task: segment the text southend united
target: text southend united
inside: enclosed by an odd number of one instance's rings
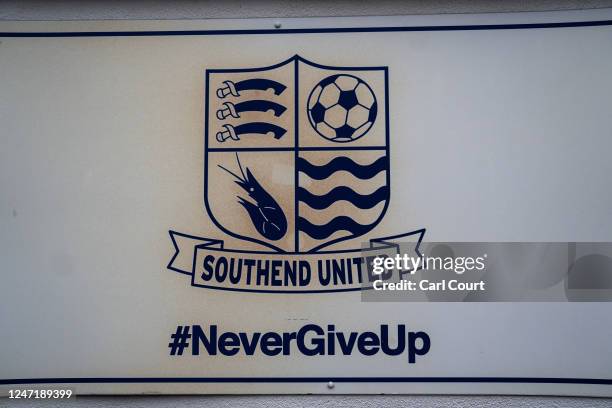
[[[350,355],[356,351],[364,356],[371,356],[381,352],[387,355],[396,356],[405,352],[409,363],[414,363],[417,356],[423,356],[429,351],[431,343],[429,335],[424,332],[407,332],[405,325],[399,324],[396,332],[390,334],[388,324],[380,325],[379,333],[367,331],[359,333],[354,331],[346,333],[336,330],[335,325],[331,324],[327,325],[327,331],[315,324],[307,324],[295,332],[286,332],[282,333],[270,332],[263,333],[257,332],[250,334],[243,332],[225,332],[218,334],[217,325],[211,325],[207,335],[200,325],[192,325],[192,355],[200,355],[200,343],[204,348],[206,353],[213,356],[219,353],[225,356],[234,356],[242,350],[246,355],[253,355],[258,349],[266,356],[291,355],[296,351],[305,356],[335,355],[339,353]],[[390,338],[394,338],[392,346]]]
[[[277,287],[282,286],[304,287],[309,285],[314,279],[323,286],[344,284],[363,283],[366,279],[369,283],[376,279],[381,279],[379,275],[374,276],[369,267],[374,257],[354,257],[335,259],[315,260],[307,260],[253,259],[237,257],[215,257],[211,255],[206,255],[201,262],[201,269],[198,273],[199,278],[206,283],[213,280],[221,284],[227,280],[233,284],[241,283],[248,285]]]

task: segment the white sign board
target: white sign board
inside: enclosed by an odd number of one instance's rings
[[[280,20],[0,22],[0,273],[0,386],[4,394],[23,388],[70,389],[80,393],[473,393],[612,395],[612,319],[608,302],[526,301],[496,302],[402,301],[392,297],[372,299],[375,258],[420,255],[419,244],[436,241],[497,242],[568,241],[609,242],[612,237],[612,193],[609,187],[612,141],[612,10],[582,12]],[[443,285],[416,286],[418,290],[478,291],[495,282],[479,279],[466,287],[447,279]],[[484,253],[470,264],[488,269],[501,265]],[[568,287],[561,278],[548,285],[548,293]]]

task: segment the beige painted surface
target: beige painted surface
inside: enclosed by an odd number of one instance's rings
[[[162,268],[171,253],[165,233],[169,227],[200,233],[212,231],[201,206],[202,167],[201,68],[216,60],[209,45],[193,40],[159,39],[117,40],[77,40],[3,40],[0,52],[13,56],[2,61],[10,78],[9,93],[18,96],[2,106],[8,128],[3,185],[15,194],[6,195],[7,222],[5,256],[15,273],[8,276],[9,287],[28,291],[28,307],[20,309],[19,321],[41,322],[25,329],[19,343],[7,342],[11,356],[24,347],[32,364],[11,360],[2,369],[26,375],[50,376],[60,370],[77,377],[89,365],[104,376],[120,370],[127,375],[147,375],[163,366],[163,373],[201,374],[201,361],[159,361],[150,356],[165,356],[164,342],[177,319],[201,321],[203,313],[240,327],[292,326],[282,320],[327,318],[332,308],[340,319],[365,328],[381,318],[403,319],[406,312],[379,305],[365,312],[356,295],[312,300],[281,297],[263,304],[257,295],[231,296],[187,287],[185,282]],[[450,193],[433,188],[449,171],[431,167],[431,159],[415,157],[412,162],[395,159],[394,173],[422,174],[429,179],[413,185],[409,176],[395,184],[392,214],[381,231],[391,231],[400,223],[407,228],[426,226],[439,238],[456,239],[475,236],[486,239],[527,239],[537,236],[609,240],[606,207],[609,197],[595,180],[581,187],[578,181],[608,170],[604,155],[606,139],[596,134],[606,123],[599,121],[607,94],[604,64],[577,79],[570,74],[586,67],[602,54],[583,49],[579,44],[606,44],[610,33],[587,28],[577,35],[535,34],[537,38],[501,32],[485,37],[471,33],[437,39],[435,35],[410,35],[404,42],[413,45],[409,54],[396,55],[393,48],[375,54],[402,74],[393,77],[394,106],[406,107],[391,118],[396,128],[411,131],[393,135],[395,157],[408,157],[414,146],[478,178],[478,195],[449,209],[447,195],[459,196],[470,184],[455,178]],[[474,347],[475,339],[455,337],[458,330],[490,328],[478,349],[488,354],[491,369],[519,375],[532,358],[519,352],[529,344],[520,336],[503,357],[483,346],[516,335],[508,321],[536,330],[543,316],[554,316],[538,340],[551,348],[541,351],[551,363],[529,370],[542,375],[554,372],[567,344],[559,339],[588,341],[592,355],[566,364],[578,375],[607,376],[611,362],[602,357],[607,349],[598,336],[586,340],[578,333],[607,330],[598,323],[608,315],[593,305],[526,306],[500,305],[490,312],[468,304],[459,312],[439,305],[411,306],[410,319],[415,326],[427,327],[439,338],[453,338],[441,348],[435,360],[418,369],[419,375],[436,372],[452,355],[458,359],[454,375],[478,371],[468,353],[458,353]],[[337,63],[340,49],[349,50],[357,39],[366,50],[389,41],[363,37],[330,39],[327,50],[319,51],[317,38],[290,44],[320,59]],[[577,154],[579,160],[588,160],[592,170],[576,174],[577,167],[565,169],[563,157],[547,155],[552,139],[579,150],[584,129],[592,129],[590,150]],[[265,39],[271,55],[259,56],[253,46],[226,63],[237,66],[279,62],[288,40]],[[501,93],[506,97],[503,111],[496,111],[486,96],[499,85],[513,59],[510,51],[520,53],[533,71],[515,71]],[[547,183],[560,179],[580,190],[578,197],[600,194],[594,202],[572,201],[543,216],[551,198],[562,191]],[[468,387],[381,386],[338,387],[338,392],[470,392]],[[255,359],[250,367],[243,362],[209,362],[206,372],[251,373],[268,372],[268,362]],[[490,387],[489,392],[605,394],[601,388],[511,387]],[[124,335],[137,320],[141,331],[153,333],[146,342],[115,344],[95,335],[103,327],[113,339]],[[481,172],[488,160],[506,165],[505,182],[517,190],[503,192]],[[478,60],[480,68],[492,76],[477,75],[469,65],[461,64],[466,54],[476,58],[489,45],[497,58]],[[559,106],[554,117],[527,115],[552,98]],[[509,212],[510,197],[533,192],[536,199]],[[47,344],[66,344],[66,349],[41,348],[34,335],[42,328],[49,334]],[[477,217],[465,216],[467,208],[500,195],[498,205],[481,207]],[[72,343],[65,342],[65,331],[57,331],[58,320],[79,327],[79,336],[70,336]],[[278,387],[226,387],[225,392],[279,392]],[[494,132],[506,142],[492,146],[490,139],[473,136],[476,129]],[[568,97],[585,88],[597,99],[575,104]],[[280,389],[285,392],[329,392],[321,385]],[[38,250],[35,257],[16,257],[26,242]],[[554,138],[534,131],[533,121],[541,127],[556,126]],[[330,362],[324,372],[343,375],[348,367]],[[381,364],[379,372],[405,372],[405,365]],[[180,386],[174,392],[217,391],[219,388]],[[511,109],[529,119],[500,123]],[[531,176],[530,185],[513,185],[516,172]],[[351,373],[363,366],[369,374],[377,365],[354,360]],[[134,389],[81,387],[85,391],[130,392]],[[26,297],[17,289],[5,294],[15,305]],[[246,303],[258,322],[234,312]],[[460,158],[470,154],[483,160],[465,168]],[[581,85],[558,89],[559,80],[570,77]],[[535,143],[536,152],[517,149],[513,136],[523,144]],[[471,95],[473,99],[442,99],[450,87],[455,95]],[[275,367],[281,375],[295,372],[295,363]],[[108,355],[125,353],[117,360],[91,355],[92,348]],[[521,82],[536,77],[541,95]],[[454,155],[435,149],[442,136]],[[554,176],[541,175],[542,155],[546,166],[558,172]],[[307,363],[300,367],[306,373],[319,371],[320,365]],[[443,51],[451,41],[455,45],[447,55],[433,52],[437,44]],[[439,124],[432,108],[442,109],[446,120]],[[456,133],[469,138],[461,147],[452,136]],[[477,151],[484,148],[498,157],[478,156]],[[367,58],[355,52],[352,60],[365,64]],[[494,43],[517,43],[501,51]],[[579,226],[566,221],[581,213]],[[459,116],[455,107],[469,103]],[[32,289],[31,273],[40,278]],[[78,84],[66,91],[66,80]],[[62,303],[58,310],[56,293],[61,293]],[[538,226],[526,232],[520,225]],[[17,316],[4,312],[3,320]],[[54,360],[44,368],[38,362]],[[165,389],[152,386],[145,391]]]

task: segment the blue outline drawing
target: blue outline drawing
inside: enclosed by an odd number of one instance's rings
[[[366,135],[370,131],[374,124],[377,116],[377,101],[375,93],[367,82],[353,75],[347,74],[334,74],[322,79],[311,91],[307,99],[307,106],[309,122],[313,128],[319,135],[327,140],[330,140],[337,143],[349,143]],[[347,76],[356,79],[357,83],[356,88],[359,84],[363,84],[367,87],[374,99],[372,106],[366,109],[374,110],[374,116],[368,129],[359,136],[354,139],[341,141],[332,139],[323,134],[316,128],[316,124],[313,120],[311,112],[312,109],[309,109],[310,101],[317,87],[321,85],[324,88],[327,84],[325,83],[340,76]],[[327,108],[328,109],[339,104],[337,103]],[[360,104],[359,105],[365,108],[366,107]],[[342,92],[342,89],[337,88]]]
[[[273,152],[277,151],[294,152],[294,228],[295,240],[293,249],[294,253],[299,253],[300,245],[298,224],[302,225],[305,230],[327,230],[319,236],[328,236],[335,231],[342,230],[342,226],[349,228],[350,235],[325,241],[322,237],[320,245],[301,253],[313,253],[334,244],[361,236],[373,230],[385,216],[390,200],[390,155],[388,66],[359,67],[331,66],[314,63],[296,54],[292,57],[276,64],[264,67],[250,68],[206,69],[205,74],[205,97],[204,162],[206,168],[209,162],[209,153],[224,151],[228,152],[251,151]],[[266,148],[209,148],[209,137],[210,93],[214,91],[210,86],[210,74],[254,72],[263,72],[282,67],[294,63],[294,86],[295,102],[294,135],[295,139],[293,147]],[[339,142],[338,147],[313,147],[299,148],[299,122],[300,118],[299,105],[299,63],[323,70],[339,72],[344,71],[364,72],[382,71],[384,75],[384,97],[385,115],[383,119],[385,130],[384,145],[352,147]],[[377,160],[378,167],[383,167],[386,171],[386,185],[383,191],[379,191],[376,197],[378,203],[384,200],[385,204],[380,214],[375,221],[367,225],[361,225],[346,217],[336,217],[323,227],[311,224],[299,216],[299,202],[298,198],[299,182],[299,170],[298,165],[300,151],[350,151],[352,150],[377,150],[384,151],[384,156]],[[222,231],[232,237],[262,245],[279,253],[285,253],[289,252],[269,242],[250,236],[242,235],[229,230],[222,225],[215,217],[209,203],[209,169],[204,168],[204,203],[207,214],[213,223]],[[355,202],[366,208],[363,197],[355,197]],[[359,173],[359,169],[355,168],[352,172]],[[369,89],[374,93],[370,86],[366,83]],[[365,169],[371,166],[361,166]],[[362,79],[355,77],[364,83]]]

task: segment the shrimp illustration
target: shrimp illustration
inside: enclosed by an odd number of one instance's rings
[[[236,174],[222,166],[217,166],[236,178],[235,183],[247,192],[250,198],[254,200],[255,204],[242,197],[237,196],[239,202],[245,209],[249,215],[254,226],[259,233],[267,239],[274,241],[281,239],[287,233],[287,220],[283,211],[273,197],[262,187],[248,167],[246,167],[246,176],[239,159],[237,152],[236,157],[242,178]]]

